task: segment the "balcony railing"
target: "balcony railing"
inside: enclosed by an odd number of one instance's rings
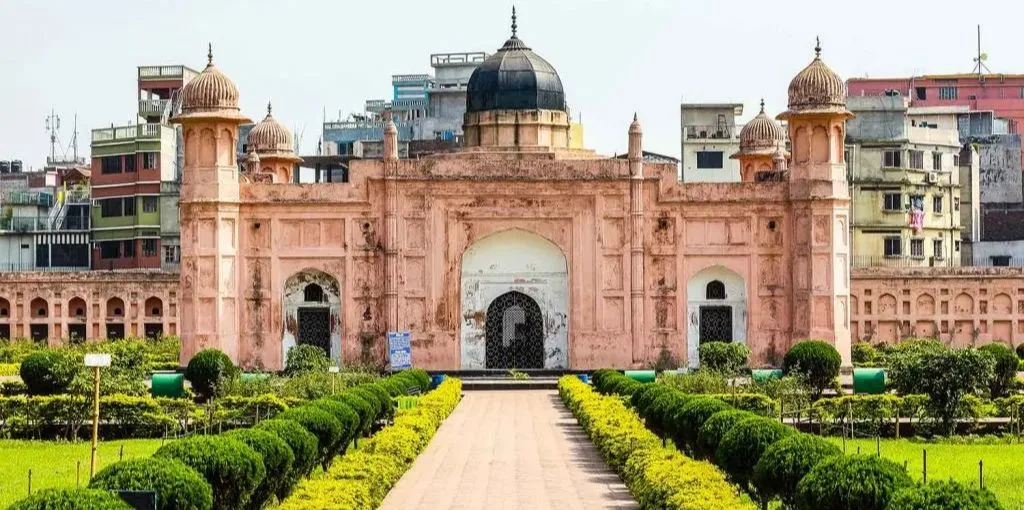
[[[367,100],[365,103],[365,110],[370,112],[379,113],[389,110],[395,110],[402,111],[420,109],[426,109],[427,103],[424,98],[412,98],[408,99],[399,99],[391,101],[383,100]]]
[[[415,83],[428,82],[433,78],[429,75],[425,74],[402,74],[398,75],[392,75],[392,83],[396,85],[402,83]]]
[[[127,126],[96,129],[92,130],[92,142],[105,142],[136,139],[159,139],[161,135],[161,124],[151,123]]]
[[[705,139],[728,140],[738,140],[738,135],[742,127],[738,125],[731,126],[729,125],[685,125],[686,139]]]
[[[51,208],[54,203],[54,197],[51,193],[41,192],[17,191],[8,191],[0,195],[0,204],[7,205],[26,205]]]
[[[38,266],[33,263],[5,262],[0,264],[0,273],[13,272],[72,272],[77,271],[88,270],[91,268],[87,262],[81,265],[71,266],[56,266],[50,267]]]
[[[152,80],[159,79],[190,78],[199,75],[197,71],[182,65],[174,65],[170,66],[138,66],[138,76],[140,80],[148,79]]]
[[[938,258],[930,256],[923,256],[895,255],[893,256],[855,256],[851,257],[851,265],[855,268],[878,267],[908,268],[921,267],[949,267],[958,265],[959,257],[958,255],[955,262],[953,258]]]
[[[434,67],[445,65],[459,65],[469,63],[481,63],[488,57],[487,53],[481,52],[462,52],[458,53],[440,53],[431,55],[431,66]]]
[[[67,216],[63,220],[59,229],[54,227],[48,217],[12,217],[0,218],[0,231],[24,233],[31,232],[45,232],[66,231],[89,230],[91,224],[89,216]]]
[[[163,115],[170,103],[170,100],[164,99],[158,99],[152,100],[139,100],[139,115],[145,117],[158,116]]]

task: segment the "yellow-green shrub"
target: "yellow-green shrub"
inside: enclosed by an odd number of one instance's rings
[[[619,473],[642,508],[701,510],[745,510],[755,508],[750,502],[738,496],[736,487],[726,481],[724,474],[707,462],[695,461],[676,451],[662,447],[659,438],[648,430],[638,416],[617,397],[601,396],[575,376],[565,376],[559,380],[559,394],[601,452],[609,466]]]
[[[373,504],[367,484],[354,480],[339,480],[325,478],[321,479],[312,479],[304,481],[293,494],[278,506],[278,510],[371,510],[375,508]]]

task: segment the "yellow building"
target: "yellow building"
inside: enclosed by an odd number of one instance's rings
[[[955,117],[939,120],[934,112],[919,116],[908,106],[906,98],[898,96],[848,97],[848,108],[857,116],[847,123],[846,157],[851,197],[852,264],[856,267],[875,266],[960,266],[961,215],[960,210],[960,146]]]

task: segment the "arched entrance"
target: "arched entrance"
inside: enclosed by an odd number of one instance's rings
[[[568,325],[569,293],[566,257],[558,246],[537,234],[518,229],[511,229],[486,236],[470,246],[462,255],[460,351],[462,369],[509,368],[568,368]]]
[[[307,269],[288,278],[285,283],[283,304],[284,321],[285,325],[282,342],[282,359],[287,359],[287,351],[298,344],[313,345],[322,349],[330,358],[340,361],[341,355],[341,301],[338,281],[332,275],[313,269]]]
[[[695,369],[699,364],[699,346],[703,343],[715,341],[746,343],[747,302],[745,283],[741,275],[723,266],[712,266],[699,271],[689,281],[687,287],[688,332],[687,337],[689,365]]]
[[[522,293],[514,291],[500,295],[488,306],[486,328],[486,368],[491,369],[529,368],[537,369],[544,368],[543,319],[539,305],[532,298]]]

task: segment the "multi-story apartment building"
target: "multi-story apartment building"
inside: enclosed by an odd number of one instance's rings
[[[180,256],[177,220],[177,184],[180,180],[181,154],[181,129],[168,124],[167,120],[176,107],[178,91],[199,73],[183,65],[168,66],[143,66],[138,68],[138,124],[92,130],[93,243],[93,269],[114,269],[176,267]]]
[[[741,178],[739,162],[729,157],[739,150],[739,135],[742,125],[738,125],[736,119],[743,114],[743,103],[683,103],[680,108],[681,130],[681,151],[680,180],[686,182],[739,182]]]
[[[961,265],[961,182],[962,164],[974,164],[961,161],[961,148],[955,115],[911,108],[906,98],[899,96],[848,97],[847,108],[857,116],[847,122],[846,159],[851,192],[851,211],[852,262],[854,266],[890,265],[912,266]],[[967,175],[977,175],[975,167],[966,171]]]

